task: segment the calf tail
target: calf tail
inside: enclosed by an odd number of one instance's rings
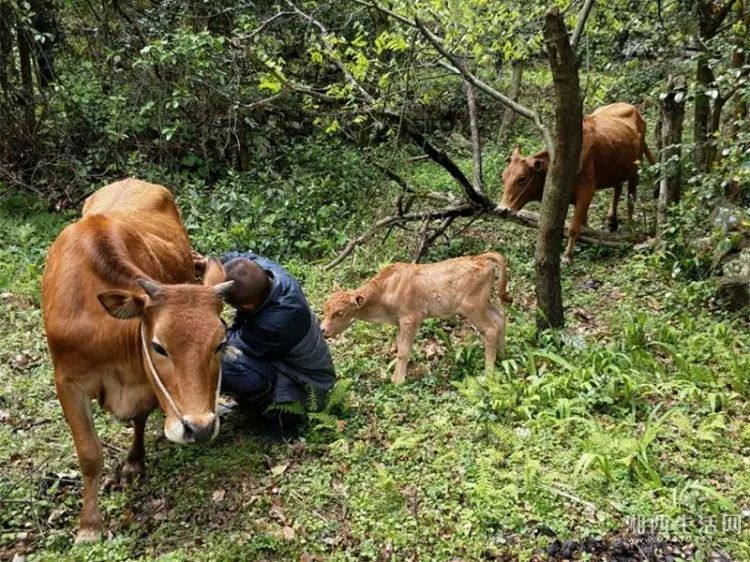
[[[496,271],[497,278],[496,283],[496,288],[498,296],[501,302],[508,303],[513,302],[507,290],[507,286],[508,276],[506,259],[500,253],[494,252],[487,252],[481,256],[494,262],[497,266]]]
[[[652,165],[656,164],[656,160],[654,156],[647,145],[644,138],[643,145],[643,152],[650,164]]]

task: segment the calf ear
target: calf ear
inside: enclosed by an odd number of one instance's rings
[[[215,258],[210,258],[207,263],[203,279],[203,284],[206,286],[214,286],[224,282],[226,279],[226,273],[220,261]]]
[[[532,161],[532,165],[535,171],[538,172],[546,172],[547,170],[547,162],[544,160],[540,158],[533,158]]]
[[[508,161],[516,161],[520,159],[521,158],[520,147],[516,145],[510,156]]]
[[[97,298],[110,315],[118,319],[124,320],[136,318],[142,315],[145,304],[144,299],[132,293],[124,291],[113,290],[113,291],[104,292],[97,295]]]
[[[365,297],[360,294],[356,294],[354,298],[354,302],[357,307],[357,308],[361,308],[365,302]]]

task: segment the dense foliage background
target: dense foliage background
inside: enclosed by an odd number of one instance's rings
[[[440,56],[413,23],[424,22],[480,78],[551,120],[552,87],[542,37],[542,15],[555,3],[574,29],[582,3],[471,0],[363,1],[0,0],[0,318],[5,326],[0,341],[0,558],[25,555],[37,560],[324,560],[525,560],[609,552],[661,561],[670,548],[682,559],[749,559],[750,532],[708,528],[706,522],[750,509],[748,470],[749,321],[740,297],[719,293],[713,277],[747,279],[750,274],[750,64],[750,8],[745,0],[619,0],[595,4],[578,51],[585,112],[621,100],[637,105],[647,118],[650,148],[657,152],[664,93],[679,93],[685,113],[679,156],[643,170],[636,217],[624,230],[646,239],[656,234],[656,204],[651,191],[671,165],[679,163],[681,192],[652,244],[624,250],[582,245],[564,277],[567,329],[558,333],[537,335],[533,321],[533,229],[486,217],[457,218],[434,241],[428,260],[494,249],[508,255],[515,303],[509,309],[509,353],[491,377],[481,375],[481,345],[460,322],[428,322],[420,333],[406,387],[387,384],[393,330],[359,325],[333,348],[346,403],[321,406],[300,445],[260,446],[240,419],[229,419],[213,446],[179,450],[160,440],[157,422],[148,426],[149,481],[123,490],[110,481],[102,497],[109,540],[88,550],[70,547],[79,503],[76,458],[51,385],[51,367],[42,334],[38,286],[47,247],[94,189],[129,174],[174,188],[193,244],[205,254],[248,248],[281,261],[300,277],[317,311],[334,281],[354,287],[387,263],[413,258],[423,224],[402,222],[380,232],[332,272],[322,268],[354,237],[401,206],[420,211],[463,198],[461,187],[434,159],[427,158],[414,130],[470,176],[472,152],[463,81],[440,65]],[[494,201],[502,194],[500,175],[514,144],[528,154],[543,145],[534,127],[480,92],[478,99],[485,190]],[[105,472],[114,474],[128,440],[119,424],[97,412],[97,429],[109,448]],[[683,534],[649,529],[640,544],[627,526],[636,517],[691,523]],[[589,226],[603,229],[608,195],[596,196]]]

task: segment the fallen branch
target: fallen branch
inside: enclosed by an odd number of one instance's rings
[[[426,247],[445,231],[459,217],[470,217],[477,218],[483,216],[501,218],[531,228],[538,228],[540,217],[538,213],[522,210],[514,212],[510,210],[496,206],[489,209],[477,207],[472,205],[460,205],[442,209],[415,213],[406,213],[387,216],[377,221],[363,234],[349,241],[340,254],[323,268],[327,270],[332,269],[341,263],[358,246],[365,244],[380,230],[410,222],[420,221],[428,223],[434,220],[443,221],[432,231],[438,233],[428,241],[431,235],[423,226],[422,235],[415,257],[422,251],[422,256]],[[582,227],[576,241],[588,244],[620,249],[628,248],[635,244],[643,241],[646,237],[641,234],[619,234]],[[568,229],[566,226],[564,234],[567,238]],[[448,218],[452,219],[446,223]]]

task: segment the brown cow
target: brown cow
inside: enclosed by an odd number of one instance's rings
[[[54,367],[56,391],[73,437],[83,477],[83,504],[77,542],[97,539],[102,526],[98,504],[102,451],[91,413],[90,400],[95,397],[104,409],[134,424],[134,438],[122,472],[125,480],[143,472],[145,422],[151,411],[160,405],[166,415],[164,431],[168,439],[182,444],[212,439],[220,429],[216,411],[225,330],[220,317],[224,295],[233,283],[224,281],[223,268],[215,259],[209,262],[204,285],[193,285],[195,274],[190,244],[172,195],[166,188],[128,178],[100,189],[85,202],[82,219],[64,229],[49,250],[42,286],[44,324]]]
[[[505,325],[504,312],[491,302],[492,286],[498,269],[497,293],[501,301],[508,302],[506,261],[503,256],[492,251],[481,255],[461,257],[430,264],[396,263],[385,268],[376,276],[354,291],[344,291],[337,287],[326,301],[321,329],[326,337],[334,337],[346,329],[357,319],[378,323],[389,323],[399,326],[397,342],[397,362],[392,382],[404,383],[410,351],[417,331],[423,319],[428,317],[445,318],[458,314],[462,315],[482,333],[484,339],[486,371],[493,369],[497,350],[504,354]]]
[[[628,198],[627,203],[628,221],[632,220],[633,208],[638,182],[638,168],[644,154],[652,165],[655,161],[645,142],[646,126],[644,120],[636,107],[625,103],[616,103],[600,108],[583,119],[583,138],[579,170],[575,179],[573,195],[574,215],[569,228],[569,238],[563,260],[570,261],[577,236],[582,226],[587,223],[587,215],[595,190],[613,187],[614,191],[608,215],[610,231],[618,230],[617,209],[624,181],[628,181]],[[523,157],[517,147],[508,160],[509,164],[502,175],[504,190],[500,207],[518,211],[531,201],[541,201],[544,185],[549,164],[549,154],[546,150],[529,157]]]

